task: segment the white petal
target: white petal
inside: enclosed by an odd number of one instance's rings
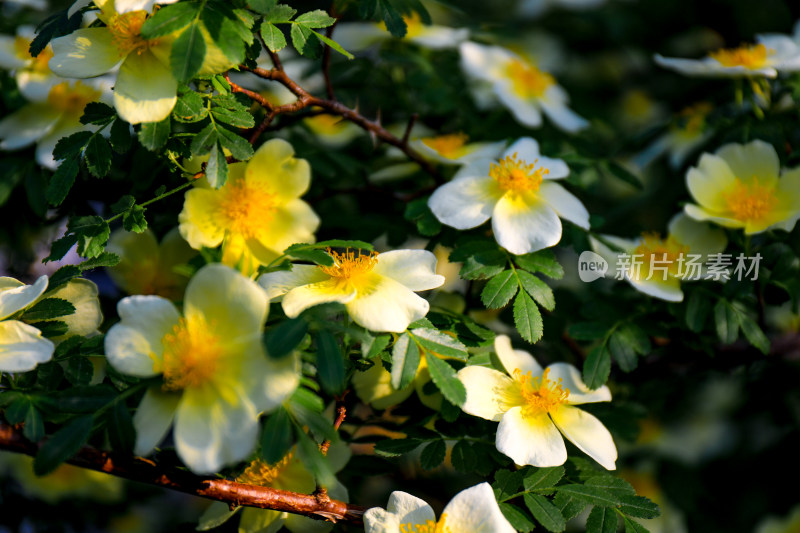
[[[491,487],[488,483],[484,482],[460,492],[448,503],[442,513],[442,518],[445,530],[475,533],[515,533],[516,531],[501,512]]]
[[[514,371],[519,369],[523,375],[531,372],[534,377],[542,374],[543,369],[530,353],[522,350],[514,350],[509,337],[505,335],[496,335],[494,343],[494,349],[501,363],[509,375],[512,375]]]
[[[0,278],[0,320],[4,319],[13,314],[29,306],[39,298],[45,291],[48,285],[48,277],[44,275],[38,278],[36,282],[31,285],[25,285],[13,278],[7,277]]]
[[[54,343],[42,337],[41,331],[32,326],[15,320],[0,321],[0,372],[23,372],[32,370],[39,364],[49,361],[52,357],[54,350]]]
[[[377,256],[377,263],[372,271],[395,280],[414,291],[430,290],[441,286],[445,281],[444,277],[435,273],[437,258],[432,252],[425,250],[396,250],[382,253]]]
[[[496,204],[492,217],[492,226],[497,242],[513,254],[518,255],[534,252],[557,244],[561,240],[562,225],[555,211],[541,199],[530,193],[514,195],[507,194]]]
[[[717,228],[713,228],[708,224],[698,222],[684,213],[680,213],[672,218],[668,226],[668,232],[669,236],[673,237],[682,244],[689,247],[690,253],[701,254],[711,254],[723,252],[727,244],[727,238],[725,232]]]
[[[485,175],[459,178],[438,188],[429,199],[428,204],[432,212],[442,223],[458,229],[469,229],[480,225],[490,218],[497,202],[502,197],[502,192],[497,185],[497,181]]]
[[[537,128],[541,126],[542,122],[542,117],[540,109],[541,101],[538,99],[533,99],[521,98],[514,89],[510,79],[505,78],[495,84],[495,92],[499,100],[511,113],[520,124],[533,128]]]
[[[694,204],[684,204],[684,212],[693,219],[700,221],[711,221],[724,227],[733,228],[741,228],[745,227],[745,222],[732,218],[717,215],[702,207]]]
[[[400,530],[400,523],[397,516],[381,508],[375,507],[366,511],[363,516],[365,529],[365,533],[398,533]]]
[[[524,137],[519,139],[506,150],[503,155],[504,157],[516,154],[518,158],[529,163],[536,161],[536,166],[547,168],[550,172],[543,177],[546,179],[557,179],[566,177],[569,173],[569,168],[563,160],[559,159],[549,158],[541,155],[539,146],[537,141],[530,137]]]
[[[133,454],[140,456],[147,456],[164,438],[172,424],[178,403],[181,398],[180,393],[162,391],[160,387],[155,386],[147,390],[133,417],[133,423],[136,430],[136,442]]]
[[[319,267],[310,265],[293,265],[292,270],[283,270],[266,273],[260,276],[257,283],[265,290],[268,298],[272,301],[280,301],[285,294],[291,290],[300,286],[327,280],[330,277],[323,272]]]
[[[549,371],[548,379],[556,381],[562,379],[562,386],[570,391],[567,403],[574,405],[607,401],[611,401],[611,394],[609,388],[605,385],[595,390],[590,389],[585,385],[577,368],[572,365],[565,363],[555,363],[548,366]]]
[[[436,25],[424,26],[421,33],[407,39],[421,46],[436,50],[441,49],[455,48],[469,37],[469,30],[466,28],[453,28]]]
[[[101,75],[113,69],[123,58],[113,43],[112,36],[108,28],[87,28],[76,30],[70,34],[53,39],[51,43],[54,53],[54,57],[50,59],[49,64],[51,70],[60,76],[71,78],[88,78]]]
[[[465,413],[492,421],[499,421],[507,410],[522,403],[518,384],[508,376],[494,369],[478,366],[468,366],[458,371],[457,376],[466,389],[467,397],[465,402],[461,407]]]
[[[357,290],[348,284],[340,284],[334,279],[327,279],[329,280],[304,285],[291,290],[282,298],[282,306],[284,311],[288,317],[293,318],[297,316],[305,310],[314,306],[326,303],[346,303],[351,301],[357,296]]]
[[[548,467],[562,465],[567,459],[566,446],[557,428],[546,414],[531,418],[524,417],[522,413],[522,407],[514,407],[505,413],[499,424],[496,437],[496,445],[498,450],[508,456],[518,465],[531,465],[539,467]]]
[[[560,218],[567,220],[586,230],[590,228],[588,211],[578,198],[564,188],[560,184],[548,181],[542,181],[540,188],[539,193],[542,198],[550,207],[554,209]]]
[[[300,356],[298,351],[289,355],[276,360],[265,355],[250,359],[244,366],[244,372],[248,375],[241,378],[244,383],[248,378],[253,381],[250,396],[260,412],[270,413],[294,392],[300,382]]]
[[[361,51],[391,36],[388,31],[373,23],[351,22],[336,24],[335,33],[335,40],[346,50],[353,52]]]
[[[0,121],[0,149],[7,150],[16,150],[32,144],[47,134],[61,118],[63,114],[45,104],[31,104],[23,107],[17,111],[8,115]]]
[[[614,470],[617,457],[617,451],[610,433],[598,419],[588,413],[577,408],[564,405],[551,412],[550,415],[560,431],[574,444],[585,453],[591,457],[608,470]]]
[[[704,153],[701,157],[698,167],[689,169],[686,179],[688,189],[697,202],[705,208],[715,211],[723,211],[727,209],[727,202],[722,194],[735,184],[735,177],[725,160],[715,155]]]
[[[408,529],[413,531],[417,525],[423,525],[430,521],[435,521],[435,515],[432,508],[423,500],[401,491],[394,491],[390,496],[386,511],[396,515],[400,524],[409,524]]]
[[[565,104],[553,102],[546,99],[541,102],[541,107],[543,111],[554,124],[560,129],[569,133],[575,133],[589,127],[589,122],[570,109]]]
[[[173,76],[170,68],[161,63],[149,50],[129,54],[122,64],[117,79],[114,90],[114,105],[121,118],[131,124],[136,124],[144,122],[158,122],[164,119],[169,115],[177,100],[177,81]]]
[[[680,282],[677,278],[673,278],[668,276],[665,280],[662,273],[655,273],[649,281],[642,273],[642,279],[635,280],[628,276],[626,276],[630,284],[642,293],[667,301],[676,302],[682,302],[684,295],[680,287]]]
[[[350,316],[358,324],[373,331],[400,332],[405,331],[410,323],[424,317],[430,308],[428,302],[400,283],[389,278],[373,273],[374,277],[370,279],[369,287],[364,290],[360,288],[356,297],[345,305]]]
[[[75,335],[88,336],[97,332],[103,318],[98,295],[98,289],[96,284],[88,279],[76,278],[52,291],[47,293],[47,297],[59,298],[69,301],[75,308],[75,313],[57,318],[67,324],[69,336]]]

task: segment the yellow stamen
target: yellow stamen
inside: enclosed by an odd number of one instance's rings
[[[499,186],[504,190],[513,192],[538,191],[543,179],[543,175],[549,174],[549,170],[543,167],[537,169],[535,165],[538,159],[528,165],[526,161],[517,159],[517,153],[510,155],[496,163],[492,163],[489,174],[494,179],[498,182]]]
[[[373,251],[366,254],[359,250],[353,251],[349,249],[345,252],[340,254],[328,248],[327,253],[333,257],[334,263],[332,266],[318,266],[326,274],[344,281],[348,281],[363,274],[370,272],[376,266],[378,253]]]
[[[667,239],[662,239],[658,233],[647,232],[642,235],[642,241],[633,252],[633,256],[642,255],[635,259],[641,261],[645,271],[640,271],[638,276],[642,279],[652,278],[657,280],[663,278],[664,268],[669,275],[677,276],[681,267],[679,260],[682,256],[684,259],[689,252],[689,247],[682,244],[670,235]],[[656,273],[652,271],[654,265],[657,269]]]
[[[120,56],[125,56],[135,50],[140,54],[149,44],[154,44],[141,37],[141,28],[147,17],[147,12],[143,10],[139,10],[113,16],[108,22],[108,28],[112,35],[112,41],[119,51]]]
[[[469,137],[465,134],[460,132],[452,134],[422,138],[421,142],[444,157],[449,158],[454,158],[458,156],[458,152],[464,147]]]
[[[54,53],[49,45],[35,57],[30,54],[29,50],[32,40],[19,36],[14,39],[14,48],[15,54],[19,59],[32,62],[28,68],[36,72],[43,73],[50,73],[48,64],[49,60],[53,57]]]
[[[269,224],[272,219],[276,208],[274,195],[261,188],[251,186],[245,179],[229,180],[219,191],[221,198],[218,209],[218,213],[223,222],[219,224],[233,234],[241,235],[246,239],[255,237],[260,233],[269,229]]]
[[[678,113],[679,123],[683,125],[678,131],[683,134],[693,137],[702,132],[705,127],[706,117],[709,115],[713,108],[711,104],[707,102],[699,102],[685,108]]]
[[[80,116],[82,114],[85,107],[89,102],[97,101],[101,95],[100,91],[79,81],[74,82],[71,86],[70,82],[66,81],[53,86],[48,93],[48,102],[51,107],[68,114]]]
[[[775,53],[772,50],[768,51],[764,43],[750,46],[745,45],[737,48],[723,49],[710,53],[710,57],[726,67],[731,67],[740,66],[751,69],[757,69],[765,66],[767,59],[769,53]]]
[[[514,59],[509,62],[506,67],[506,75],[511,79],[514,92],[519,96],[523,98],[540,98],[550,86],[555,85],[555,80],[553,76],[548,73],[541,70],[533,64],[521,59]]]
[[[429,519],[425,524],[419,524],[415,526],[411,524],[400,524],[400,533],[452,533],[451,528],[447,527],[445,523],[446,521],[446,514],[443,514],[440,518],[438,522]]]
[[[532,418],[547,413],[566,402],[570,393],[569,389],[563,388],[561,377],[557,382],[549,379],[548,376],[550,369],[545,369],[541,376],[533,377],[530,371],[526,374],[522,374],[521,370],[517,368],[512,373],[514,379],[519,382],[521,395],[525,402],[522,407],[523,417]]]
[[[418,13],[414,12],[409,16],[402,17],[407,27],[405,38],[410,38],[418,36],[424,31],[424,25]]]
[[[165,335],[161,341],[164,347],[163,360],[160,368],[153,369],[163,373],[164,381],[163,389],[172,391],[200,387],[210,382],[218,370],[222,349],[219,344],[219,339],[213,334],[213,330],[202,317],[180,318],[178,325],[174,326],[172,332]]]
[[[773,210],[778,201],[774,187],[760,184],[758,178],[754,176],[751,181],[745,182],[738,178],[729,192],[722,194],[735,219],[743,222],[760,221]]]
[[[266,486],[271,486],[285,469],[294,456],[294,452],[290,451],[277,463],[270,465],[260,459],[253,460],[245,470],[236,479],[237,482],[255,485]]]

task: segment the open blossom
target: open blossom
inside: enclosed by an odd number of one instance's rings
[[[441,49],[454,48],[469,37],[469,30],[465,28],[453,28],[435,24],[425,25],[417,13],[404,17],[407,29],[403,39],[422,47],[436,50]],[[334,39],[345,49],[352,52],[358,52],[393,37],[382,23],[346,22],[336,25]]]
[[[699,102],[680,110],[666,133],[658,138],[642,152],[634,158],[634,162],[640,167],[644,167],[666,152],[668,154],[670,166],[675,169],[681,167],[691,154],[711,138],[714,130],[710,127],[707,119],[713,108],[709,102]]]
[[[438,188],[429,200],[429,207],[440,222],[458,229],[467,229],[479,226],[491,218],[493,230],[498,243],[513,254],[525,254],[555,245],[560,241],[562,230],[561,217],[585,229],[589,229],[589,214],[581,202],[563,187],[553,181],[568,176],[569,170],[564,161],[540,156],[538,142],[531,138],[522,138],[506,150],[499,162],[482,161],[463,167],[450,182]]]
[[[459,492],[445,507],[438,521],[432,508],[423,500],[401,491],[394,491],[390,496],[386,509],[374,507],[364,513],[364,522],[366,533],[400,533],[411,532],[450,533],[512,533],[516,531],[501,512],[490,485],[485,482]]]
[[[51,360],[55,347],[53,342],[43,337],[40,330],[19,320],[9,320],[9,317],[31,306],[47,290],[48,280],[47,276],[40,276],[33,285],[26,285],[13,278],[7,277],[0,277],[0,372],[22,372],[34,369],[39,364]]]
[[[482,366],[467,366],[458,372],[458,378],[466,388],[467,398],[462,408],[466,413],[499,423],[496,438],[497,449],[512,459],[516,464],[546,467],[561,465],[567,460],[567,450],[559,431],[577,447],[607,469],[614,470],[617,451],[610,433],[597,418],[575,407],[577,405],[611,400],[611,393],[606,385],[592,391],[582,382],[579,371],[571,365],[564,363],[555,363],[543,369],[528,352],[513,349],[509,337],[502,335],[495,338],[495,350],[506,373]]]
[[[800,46],[788,36],[774,34],[758,36],[756,45],[744,45],[738,48],[720,49],[699,60],[676,58],[666,58],[656,53],[655,60],[658,65],[691,76],[724,77],[758,77],[775,78],[781,72],[794,72],[800,70]]]
[[[430,308],[428,302],[414,292],[433,289],[444,284],[444,277],[435,274],[436,258],[431,252],[423,250],[396,250],[378,254],[349,250],[343,253],[330,251],[334,261],[333,266],[294,265],[291,270],[266,273],[258,279],[271,301],[281,301],[284,312],[290,317],[296,317],[304,310],[319,304],[336,302],[344,305],[351,318],[361,326],[374,331],[404,332],[410,323],[424,317]]]
[[[465,42],[460,45],[461,62],[462,68],[467,76],[473,83],[473,94],[479,107],[488,108],[500,103],[508,109],[520,124],[533,128],[541,127],[543,113],[560,129],[569,133],[574,133],[588,126],[588,122],[567,107],[568,99],[566,91],[558,85],[554,77],[529,60],[505,48],[478,44],[471,42]]]
[[[223,263],[239,267],[246,273],[252,272],[260,264],[266,264],[275,259],[291,244],[302,242],[313,242],[319,219],[310,206],[298,198],[308,190],[310,182],[310,166],[306,160],[295,158],[292,146],[284,140],[272,139],[261,146],[249,161],[231,164],[227,180],[220,189],[213,189],[203,177],[197,181],[195,187],[186,193],[184,207],[179,215],[180,233],[193,249],[223,245]]]
[[[16,36],[0,35],[0,68],[11,71],[21,93],[29,100],[38,101],[45,99],[50,88],[54,83],[56,78],[51,73],[48,63],[53,54],[52,46],[48,45],[34,58],[28,51],[35,36],[35,29],[31,26],[24,25],[17,27]]]
[[[469,142],[469,137],[461,132],[446,134],[411,138],[410,146],[427,159],[443,164],[454,165],[461,165],[483,159],[493,159],[499,156],[505,145],[505,141],[495,142]]]
[[[132,296],[120,300],[117,307],[121,320],[107,331],[105,349],[110,364],[119,372],[138,377],[163,376],[163,385],[149,388],[136,412],[133,422],[137,433],[134,451],[135,455],[148,455],[163,438],[174,421],[174,439],[179,457],[194,473],[205,474],[219,471],[222,467],[245,459],[255,447],[259,426],[258,415],[276,408],[296,387],[300,379],[295,356],[273,361],[266,356],[261,340],[269,303],[262,290],[252,281],[226,265],[210,264],[200,269],[188,284],[183,304],[183,314],[167,299],[157,296]]]
[[[705,153],[701,156],[699,164],[688,171],[686,179],[688,189],[696,203],[685,205],[685,213],[696,220],[709,221],[725,227],[743,229],[746,235],[755,234],[771,229],[780,229],[791,231],[800,216],[800,167],[781,171],[779,158],[773,146],[758,139],[745,145],[732,143],[723,146],[713,154]]]

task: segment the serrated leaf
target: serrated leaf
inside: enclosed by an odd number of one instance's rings
[[[159,122],[153,122],[143,123],[138,134],[138,140],[148,151],[157,151],[164,147],[169,137],[171,130],[170,118],[169,117]]]
[[[308,331],[309,326],[307,321],[300,317],[287,320],[281,323],[267,331],[264,336],[265,347],[269,357],[277,359],[282,358],[292,352],[302,341]]]
[[[646,519],[651,519],[660,516],[659,508],[655,503],[644,497],[635,495],[624,495],[619,497],[620,503],[618,509],[622,512],[630,516]]]
[[[249,28],[244,22],[225,2],[208,3],[201,15],[201,19],[212,40],[219,48],[228,60],[237,64],[242,62],[245,56],[246,44],[253,43],[253,35]]]
[[[427,356],[426,360],[429,372],[434,383],[446,399],[455,405],[460,406],[466,401],[466,390],[463,384],[457,379],[455,370],[447,362],[434,356]]]
[[[295,23],[301,24],[310,28],[326,28],[332,25],[336,22],[336,18],[330,17],[324,10],[317,10],[307,12],[300,15],[295,19]]]
[[[510,498],[519,492],[523,482],[523,474],[519,471],[501,470],[496,471],[494,478],[494,482],[492,486],[498,501],[504,501]]]
[[[531,518],[523,511],[519,507],[506,503],[500,503],[499,507],[503,515],[516,530],[523,533],[528,533],[534,530],[535,525]]]
[[[92,223],[88,223],[72,229],[78,238],[77,242],[78,246],[77,250],[79,255],[86,258],[93,258],[99,256],[103,251],[110,235],[110,229],[108,223],[100,217],[83,217],[88,218],[97,219]]]
[[[477,465],[478,461],[478,456],[470,443],[464,440],[459,440],[454,446],[451,452],[451,461],[453,466],[457,471],[467,473],[473,472]]]
[[[90,414],[73,419],[43,443],[34,460],[34,471],[38,477],[49,473],[72,456],[88,441],[93,425],[93,418]]]
[[[112,149],[116,152],[120,154],[126,153],[132,147],[132,139],[130,127],[130,124],[119,118],[117,118],[111,126],[109,139]]]
[[[608,380],[611,365],[610,354],[603,344],[590,351],[583,365],[582,377],[585,384],[591,389],[596,389],[603,385]]]
[[[554,254],[551,250],[543,250],[515,257],[515,263],[521,268],[533,272],[539,272],[553,279],[560,279],[564,277],[564,272],[563,268],[556,258]]]
[[[555,299],[552,289],[542,280],[530,273],[524,270],[517,270],[516,272],[522,287],[538,304],[549,311],[553,311],[555,307]]]
[[[423,469],[430,470],[441,465],[444,460],[446,453],[446,446],[444,440],[435,440],[426,445],[423,449],[420,456],[420,463]]]
[[[255,123],[253,116],[247,112],[243,112],[235,111],[219,107],[212,107],[211,114],[219,121],[232,126],[242,128],[250,128],[254,127]]]
[[[205,118],[208,114],[208,110],[201,95],[195,92],[190,90],[180,96],[177,101],[171,113],[178,121],[190,123],[199,121]]]
[[[219,146],[219,143],[214,143],[209,152],[209,157],[204,172],[207,180],[213,188],[218,189],[226,183],[229,169],[224,152]]]
[[[191,80],[201,68],[206,54],[206,45],[202,33],[202,27],[199,22],[195,21],[188,26],[178,37],[173,43],[170,54],[170,64],[173,75],[178,81],[183,82]]]
[[[126,231],[138,233],[142,233],[147,229],[148,225],[145,215],[145,208],[140,205],[135,205],[123,214],[123,227]]]
[[[317,370],[320,383],[325,391],[332,395],[338,395],[342,393],[345,387],[345,367],[344,356],[336,339],[330,332],[324,330],[317,333],[316,339],[317,345]]]
[[[748,342],[764,354],[768,354],[770,350],[770,342],[757,323],[752,319],[743,313],[739,313],[739,324],[744,335]]]
[[[402,15],[389,0],[378,0],[378,4],[382,17],[387,29],[393,37],[400,38],[405,36],[407,32],[407,25]]]
[[[101,178],[107,175],[111,167],[113,155],[108,141],[101,134],[95,134],[89,141],[84,152],[84,160],[90,173],[96,177]]]
[[[416,328],[410,331],[416,341],[426,350],[440,355],[458,358],[462,360],[466,360],[468,356],[466,347],[456,338],[435,329],[427,328]]]
[[[641,524],[635,521],[630,519],[627,517],[623,517],[625,526],[625,533],[650,533],[648,529]]]
[[[322,250],[313,248],[308,249],[297,249],[287,254],[298,260],[306,261],[318,264],[318,265],[329,266],[333,265],[333,260],[329,254]]]
[[[481,293],[481,299],[484,305],[490,309],[498,309],[506,305],[517,292],[518,288],[517,280],[512,270],[505,270],[491,279],[484,287]]]
[[[575,484],[570,484],[557,487],[557,491],[572,496],[585,502],[597,506],[607,506],[612,507],[619,504],[619,499],[606,491],[600,488],[585,485]]]
[[[287,43],[283,32],[272,23],[265,21],[261,26],[260,32],[265,44],[270,51],[277,52],[286,47]]]
[[[23,436],[31,442],[39,442],[45,435],[44,421],[42,416],[38,409],[32,404],[26,414],[23,423]]]
[[[89,131],[80,131],[70,135],[59,139],[53,151],[53,155],[54,159],[59,160],[69,159],[82,154],[83,149],[94,134]]]
[[[459,272],[460,278],[471,280],[491,278],[502,272],[505,268],[506,262],[505,256],[500,252],[496,250],[483,253],[480,253],[466,257],[463,261],[463,264]]]
[[[553,487],[561,480],[565,473],[564,466],[555,466],[557,467],[539,468],[531,468],[530,473],[526,474],[524,478],[523,483],[525,490],[530,491],[537,489],[543,489]]]
[[[213,123],[210,123],[194,136],[191,143],[190,149],[193,155],[203,155],[209,153],[216,145],[218,139],[217,128]]]
[[[304,26],[297,24],[293,24],[290,30],[290,34],[294,48],[302,55],[303,55],[308,41],[312,34],[312,30]]]
[[[8,423],[12,425],[23,423],[29,410],[34,407],[31,397],[27,395],[18,395],[9,404],[4,413],[4,415]]]
[[[620,368],[625,372],[629,372],[635,369],[638,363],[638,358],[636,353],[633,348],[619,332],[615,331],[608,340],[608,349],[613,357],[617,362]]]
[[[322,401],[316,394],[306,389],[299,388],[293,394],[288,404],[285,404],[289,412],[296,421],[302,426],[308,427],[311,431],[320,441],[324,439],[334,439],[335,433],[332,422],[329,417],[322,414],[322,410],[323,406]]]
[[[566,522],[559,509],[543,496],[536,494],[527,493],[522,496],[526,506],[536,520],[547,530],[556,533],[564,531],[566,527]]]
[[[49,203],[54,206],[60,205],[66,197],[74,183],[77,176],[80,164],[78,156],[73,156],[63,161],[56,170],[49,182],[46,194],[46,198]]]
[[[50,297],[40,300],[33,306],[26,310],[22,317],[23,321],[32,321],[48,319],[75,314],[75,306],[70,302],[63,299]]]
[[[84,271],[100,267],[112,267],[118,265],[121,259],[118,255],[113,253],[104,251],[99,255],[80,263],[79,267],[81,271]],[[53,282],[51,277],[51,282],[49,287],[53,287]]]
[[[260,443],[261,447],[261,458],[268,464],[274,464],[280,461],[289,451],[294,443],[294,438],[292,430],[291,418],[285,408],[279,407],[276,411],[271,414],[267,419],[262,430]]]
[[[408,438],[404,439],[387,439],[379,441],[375,444],[374,450],[376,454],[385,457],[398,457],[414,450],[421,445],[423,441],[413,438]]]
[[[142,26],[140,32],[142,37],[146,39],[152,39],[170,34],[188,26],[199,14],[200,4],[193,2],[182,2],[169,5],[162,6],[149,17]]]
[[[221,127],[216,130],[219,136],[219,141],[222,146],[230,151],[233,157],[240,161],[244,161],[248,160],[255,154],[251,144],[245,139],[237,134]]]
[[[348,59],[354,59],[353,55],[345,50],[340,44],[329,38],[321,33],[314,31],[314,35],[321,41],[328,46],[339,53],[343,55]],[[285,41],[284,44],[285,47]]]
[[[79,120],[82,125],[93,124],[103,125],[111,121],[116,115],[115,109],[106,104],[98,102],[88,102],[83,110],[83,113]]]
[[[81,269],[74,265],[65,265],[57,270],[54,274],[50,276],[48,287],[49,290],[53,290],[57,287],[62,285],[81,274]]]
[[[609,475],[602,474],[588,478],[585,482],[585,485],[595,487],[621,498],[623,496],[629,495],[634,496],[636,492],[633,486],[625,480]]]
[[[59,337],[65,335],[69,330],[68,326],[65,322],[56,320],[50,320],[46,321],[31,322],[29,325],[40,330],[43,336],[50,338]]]
[[[584,502],[572,496],[562,493],[557,493],[553,501],[554,504],[559,510],[566,520],[570,520],[582,512],[586,508],[587,504]]]
[[[73,386],[88,385],[90,382],[94,373],[94,368],[90,361],[84,357],[72,357],[68,362],[65,369],[64,376]]]
[[[720,340],[724,344],[732,344],[738,337],[739,322],[738,315],[731,305],[725,299],[720,299],[714,307],[714,317],[717,334]]]
[[[618,522],[618,515],[613,508],[597,506],[592,509],[586,521],[586,529],[587,533],[616,533]]]
[[[268,11],[264,16],[264,21],[272,23],[289,23],[297,11],[289,6],[282,4],[278,4]]]
[[[513,307],[513,312],[516,329],[524,339],[531,343],[535,343],[542,337],[543,331],[543,324],[541,315],[536,305],[531,297],[526,292],[519,292],[515,299]]]
[[[247,4],[249,8],[258,13],[264,14],[269,12],[271,9],[276,8],[277,0],[248,0]]]
[[[409,385],[416,375],[420,361],[420,354],[418,346],[407,333],[403,333],[396,341],[393,348],[392,355],[391,385],[396,389],[402,389]]]
[[[362,358],[367,359],[371,359],[379,355],[388,346],[391,341],[391,336],[387,334],[383,334],[373,338],[372,338],[371,342],[364,342],[361,344]]]

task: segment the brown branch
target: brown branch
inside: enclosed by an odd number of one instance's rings
[[[163,467],[148,459],[102,451],[85,445],[67,462],[73,465],[152,485],[159,486],[236,506],[242,505],[303,515],[316,519],[334,522],[341,521],[360,525],[366,508],[331,499],[326,495],[302,494],[260,486],[241,483],[224,479],[198,476],[187,471]],[[20,428],[0,422],[0,449],[35,456],[41,446],[25,439]]]

